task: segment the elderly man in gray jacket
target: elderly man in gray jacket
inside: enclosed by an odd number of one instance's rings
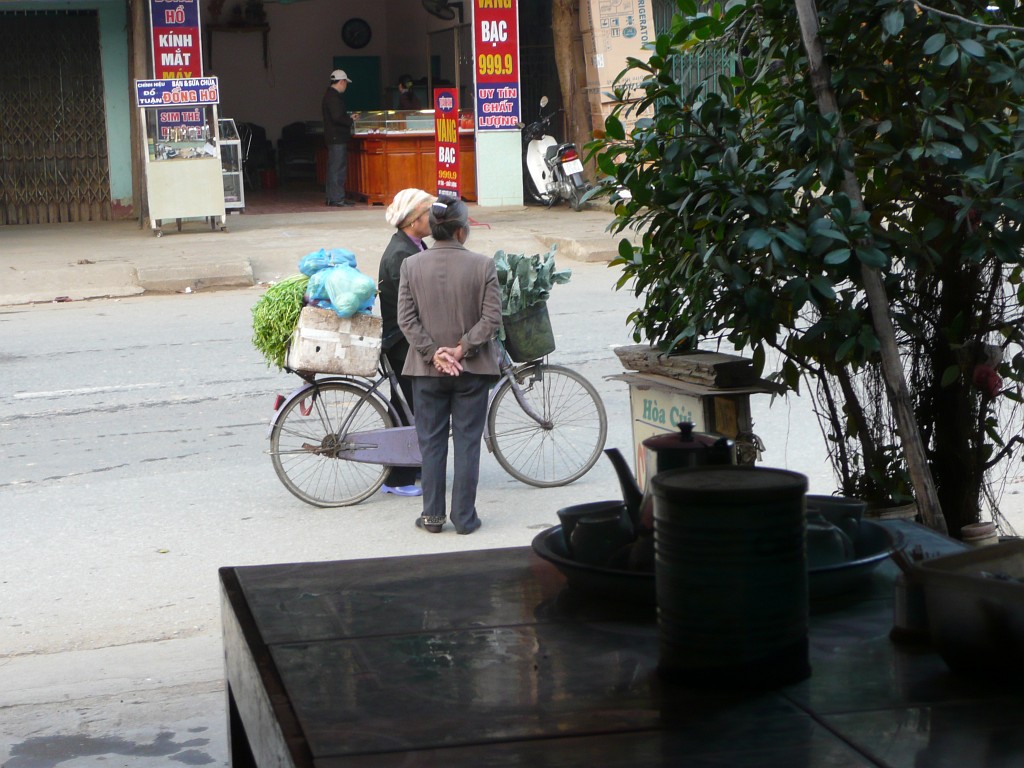
[[[480,444],[486,418],[488,394],[499,373],[494,336],[501,323],[501,301],[494,260],[464,247],[469,231],[467,206],[459,200],[441,198],[431,206],[429,219],[435,246],[407,258],[401,265],[397,323],[411,347],[402,374],[412,377],[416,407],[416,430],[422,456],[423,511],[415,524],[430,533],[440,533],[446,521],[446,479],[449,429],[453,437],[454,469],[450,516],[457,533],[470,534],[481,526],[475,504],[479,476]]]

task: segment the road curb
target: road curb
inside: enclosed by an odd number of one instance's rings
[[[557,246],[557,253],[561,256],[575,261],[592,263],[603,262],[609,262],[618,256],[614,243],[607,238],[591,238],[579,239],[550,236],[537,234],[537,238],[545,247]]]
[[[202,264],[193,263],[177,266],[138,267],[138,284],[144,292],[161,293],[178,292],[188,289],[195,290],[217,288],[251,287],[254,283],[252,265],[247,259],[234,261]]]
[[[86,265],[70,264],[65,268],[17,269],[12,268],[5,271],[3,283],[4,293],[0,293],[0,306],[4,306],[84,300],[100,298],[137,296],[143,293],[143,289],[139,286],[135,266],[130,264],[116,263],[103,264],[90,262]]]

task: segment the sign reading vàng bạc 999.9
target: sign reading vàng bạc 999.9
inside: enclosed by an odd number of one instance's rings
[[[517,22],[518,0],[473,0],[474,54],[476,91],[475,96],[476,131],[517,129],[520,122],[519,66],[518,26]]]

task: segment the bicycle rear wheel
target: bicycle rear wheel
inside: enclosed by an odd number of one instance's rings
[[[591,469],[600,456],[605,443],[607,428],[606,412],[597,391],[584,377],[572,370],[558,365],[534,363],[515,372],[516,381],[526,402],[548,425],[541,425],[525,412],[518,402],[511,382],[505,379],[493,397],[488,414],[488,425],[492,449],[499,464],[513,477],[522,482],[539,487],[561,486],[575,481]]]
[[[393,427],[392,417],[377,397],[349,382],[329,381],[312,386],[304,397],[297,398],[285,405],[276,417],[271,434],[271,458],[278,477],[288,490],[300,499],[315,506],[332,507],[356,504],[374,494],[383,484],[389,468],[379,464],[356,462],[338,458],[338,452],[346,447],[343,435],[337,434],[348,416],[354,414],[346,429],[346,433],[362,432]]]

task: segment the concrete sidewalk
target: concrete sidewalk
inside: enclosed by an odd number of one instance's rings
[[[345,248],[355,253],[361,270],[375,277],[378,261],[393,231],[384,220],[384,206],[359,206],[306,213],[228,215],[226,231],[214,230],[203,220],[184,220],[180,233],[173,224],[165,226],[161,238],[135,221],[46,225],[13,225],[0,228],[0,305],[9,305],[138,295],[148,292],[195,291],[214,288],[244,287],[271,282],[296,273],[299,258],[321,248]],[[543,252],[552,244],[558,245],[558,260],[608,261],[615,257],[619,238],[605,231],[613,217],[607,206],[576,212],[567,207],[482,208],[471,204],[470,212],[474,225],[468,247],[489,255],[498,250],[531,253]]]

